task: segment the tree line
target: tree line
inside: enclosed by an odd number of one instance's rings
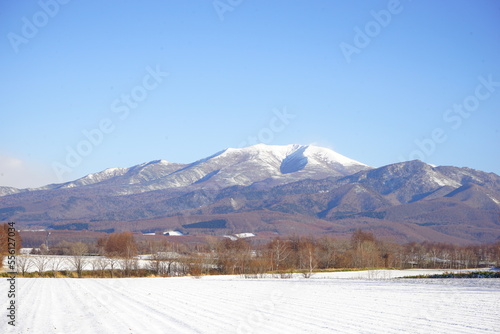
[[[483,267],[500,266],[500,242],[492,244],[459,246],[450,244],[428,242],[400,244],[379,240],[371,233],[356,229],[349,239],[341,239],[327,236],[319,238],[301,236],[279,237],[266,241],[248,238],[233,240],[226,238],[209,237],[205,244],[183,244],[162,240],[137,242],[131,232],[113,233],[92,243],[72,242],[63,241],[49,249],[43,244],[34,256],[19,256],[17,260],[20,274],[26,274],[30,266],[36,268],[39,272],[52,271],[54,275],[64,267],[60,261],[68,261],[78,277],[82,277],[85,271],[93,276],[102,277],[122,277],[150,275],[166,276],[222,274],[235,274],[255,276],[270,273],[285,275],[295,272],[302,272],[306,277],[317,271],[345,268],[422,268],[463,269]],[[67,255],[58,259],[50,255]],[[138,258],[138,254],[143,254],[142,260]]]
[[[215,242],[209,249],[212,268],[219,274],[250,274],[257,275],[261,273],[270,272],[284,273],[289,272],[301,272],[309,275],[316,271],[340,268],[397,268],[403,269],[416,268],[463,269],[483,267],[500,266],[500,241],[494,244],[458,246],[449,244],[428,242],[401,244],[380,241],[371,233],[356,229],[349,240],[329,237],[316,238],[299,236],[287,238],[278,237],[258,246],[253,245],[245,239],[241,239],[234,241],[227,239]]]

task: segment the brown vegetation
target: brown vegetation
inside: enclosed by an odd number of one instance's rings
[[[354,231],[349,239],[340,239],[329,237],[316,238],[312,237],[296,236],[286,238],[278,237],[267,241],[249,238],[232,240],[228,238],[212,237],[207,238],[204,243],[186,244],[175,243],[172,239],[164,238],[136,241],[131,232],[113,233],[92,244],[63,242],[50,249],[50,254],[66,254],[77,277],[87,277],[91,271],[96,277],[131,277],[144,275],[169,276],[190,275],[196,277],[209,274],[236,274],[255,277],[268,273],[273,273],[282,277],[290,277],[291,273],[298,272],[309,278],[316,271],[351,268],[420,268],[461,269],[500,266],[500,243],[462,246],[430,242],[401,244],[379,240],[371,233],[359,229]],[[31,265],[38,269],[40,275],[51,269],[55,278],[60,268],[59,264],[49,266],[43,252],[31,261]],[[137,254],[149,254],[146,267],[139,268]],[[23,256],[18,258],[19,273],[26,274],[26,260]],[[83,271],[87,263],[93,270]],[[89,260],[92,255],[99,256]]]

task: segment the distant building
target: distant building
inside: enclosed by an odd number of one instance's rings
[[[182,232],[174,230],[170,230],[172,231],[167,231],[163,233],[163,235],[170,236],[180,236],[185,235]]]
[[[21,248],[19,251],[20,254],[31,254],[33,252],[40,252],[40,248]]]
[[[239,233],[234,235],[238,238],[248,238],[257,236],[253,233]]]
[[[228,238],[234,241],[238,239],[240,239],[253,237],[257,236],[253,233],[246,232],[248,233],[240,233],[232,235],[224,235],[224,237]]]

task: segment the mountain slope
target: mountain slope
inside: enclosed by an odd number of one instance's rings
[[[87,223],[90,229],[123,228],[133,221],[136,230],[169,228],[181,230],[186,233],[270,232],[283,233],[347,234],[358,227],[401,240],[427,240],[461,242],[500,241],[500,177],[496,174],[455,167],[434,167],[419,161],[411,161],[373,168],[343,156],[328,149],[313,146],[293,145],[279,146],[257,145],[239,149],[227,149],[190,164],[180,164],[159,160],[127,168],[113,168],[70,182],[33,189],[0,188],[0,220],[17,220],[20,227],[43,227],[74,222]],[[182,223],[171,217],[185,217],[190,224],[200,221],[227,221],[226,228],[221,230],[186,229]]]

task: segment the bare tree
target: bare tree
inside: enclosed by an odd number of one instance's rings
[[[87,259],[86,261],[85,256],[86,255],[88,251],[88,247],[85,243],[79,242],[73,244],[70,248],[71,255],[70,260],[70,261],[78,275],[79,278],[81,278],[83,269],[87,263]]]
[[[109,265],[111,277],[112,279],[114,276],[114,270],[119,268],[119,259],[115,257],[109,257],[108,256],[107,261]]]
[[[216,266],[221,274],[244,274],[248,272],[251,258],[251,249],[249,243],[242,239],[233,240],[225,238],[214,244],[215,248],[212,250],[215,256],[214,261]]]
[[[307,240],[303,246],[303,252],[305,252],[307,261],[308,268],[308,272],[305,272],[304,275],[305,278],[310,278],[313,274],[313,270],[316,269],[317,265],[317,248],[315,243],[314,240]]]
[[[318,241],[319,253],[319,267],[325,269],[330,268],[334,268],[336,265],[337,255],[338,251],[333,238],[323,237]]]
[[[28,255],[18,255],[20,256],[16,256],[16,264],[17,272],[21,272],[24,277],[25,273],[29,271],[32,264],[31,257]]]
[[[184,268],[189,275],[199,278],[204,274],[208,273],[207,272],[208,265],[207,264],[208,260],[206,256],[204,254],[196,253],[190,256],[185,258],[184,267]]]
[[[159,275],[172,275],[173,268],[175,262],[179,257],[177,253],[175,253],[171,244],[160,242],[154,242],[149,244],[149,251],[151,254],[149,262],[148,260],[147,269],[152,271]]]
[[[130,276],[132,271],[136,271],[138,268],[138,259],[136,258],[137,250],[135,242],[131,233],[130,232],[131,239],[125,239],[121,255],[122,257],[121,261],[122,265],[122,268],[127,276]]]
[[[58,256],[53,256],[50,263],[52,272],[53,272],[53,276],[54,278],[57,276],[56,273],[61,270],[61,269],[66,262],[66,259],[62,257]]]
[[[272,270],[279,270],[283,269],[285,262],[291,254],[290,246],[288,242],[279,238],[274,238],[268,246],[271,254],[272,266]]]
[[[133,257],[124,257],[119,260],[121,264],[122,269],[125,271],[125,275],[128,276],[130,276],[132,272],[138,269],[138,262],[137,258]]]
[[[368,232],[364,232],[358,228],[353,234],[351,238],[351,267],[359,268],[376,267],[381,266],[383,260],[380,254],[378,242],[376,240],[373,234]]]
[[[165,276],[171,276],[172,274],[172,266],[174,262],[172,258],[165,252],[164,253],[156,254],[151,258],[150,265],[151,265],[150,270],[154,272],[158,275]]]
[[[151,254],[146,266],[148,270],[155,272],[158,275],[160,275],[161,269],[161,258],[160,254],[164,251],[164,244],[160,242],[150,242],[149,245],[149,250],[150,254]]]
[[[43,273],[45,270],[50,260],[49,256],[45,255],[33,255],[32,257],[32,261],[34,265],[38,270],[39,273]]]
[[[123,257],[131,257],[137,255],[137,245],[133,235],[131,232],[124,232],[120,233],[114,233],[109,236],[106,241],[100,241],[101,244],[105,242],[104,251],[105,249],[106,254]]]
[[[99,270],[100,270],[102,277],[105,277],[105,271],[108,266],[110,260],[103,256],[98,256],[98,258],[94,261],[98,269]]]
[[[111,274],[113,277],[113,272],[117,264],[116,258],[120,258],[119,262],[126,275],[130,276],[132,270],[138,270],[138,261],[135,257],[137,254],[137,244],[132,233],[130,232],[123,232],[121,233],[114,233],[106,238],[98,240],[97,247],[104,250],[105,254],[110,258],[112,262],[109,262],[111,269]]]
[[[254,255],[251,258],[246,277],[250,278],[254,278],[263,277],[266,272],[270,270],[271,266],[271,262],[265,254],[267,253],[260,251],[255,251]]]

